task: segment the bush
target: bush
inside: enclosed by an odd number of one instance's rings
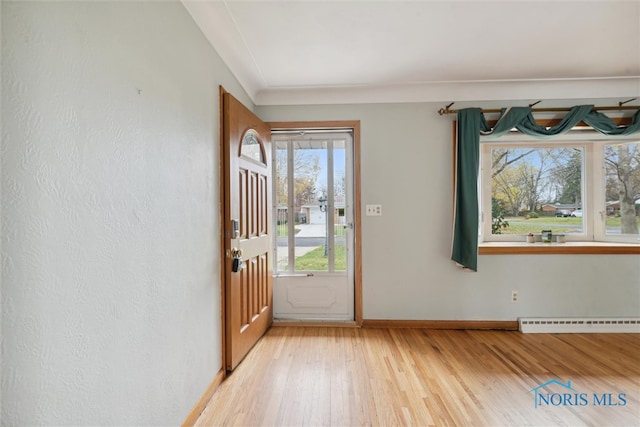
[[[530,219],[535,218],[539,218],[539,214],[536,212],[530,212],[527,214],[527,218]]]
[[[508,227],[509,223],[504,219],[504,206],[503,202],[496,199],[492,198],[492,234],[502,234],[502,229]]]

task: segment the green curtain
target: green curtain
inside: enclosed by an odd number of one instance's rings
[[[453,242],[451,259],[465,268],[477,271],[477,256],[479,221],[478,193],[479,151],[479,139],[481,134],[497,137],[505,134],[514,128],[527,135],[542,138],[552,137],[567,132],[581,121],[583,121],[602,134],[613,136],[623,136],[632,134],[640,131],[640,109],[634,114],[632,122],[629,126],[619,126],[606,115],[593,110],[593,105],[582,105],[572,107],[568,114],[555,126],[549,128],[536,124],[530,107],[514,107],[502,109],[494,129],[490,128],[480,108],[467,108],[458,111],[456,169],[455,208]]]
[[[480,108],[470,108],[458,111],[457,132],[456,167],[455,207],[453,244],[452,251],[452,260],[467,268],[477,271],[478,222],[479,208],[478,210],[477,182],[479,166],[479,146],[480,130],[488,127]]]

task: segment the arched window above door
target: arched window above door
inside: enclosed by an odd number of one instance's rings
[[[242,139],[240,156],[259,162],[263,164],[266,164],[265,158],[262,145],[260,141],[258,133],[252,129],[247,130]]]

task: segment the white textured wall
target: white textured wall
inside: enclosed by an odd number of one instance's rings
[[[220,368],[220,300],[218,186],[218,84],[222,84],[248,105],[249,100],[179,2],[2,2],[2,425],[176,425],[183,421]]]
[[[218,84],[222,84],[250,107],[250,101],[178,2],[2,2],[2,387],[2,425],[175,425],[182,421],[220,368],[220,325],[218,229]],[[265,120],[362,120],[362,203],[383,203],[383,217],[363,217],[364,318],[415,319],[514,319],[519,316],[558,315],[640,315],[640,259],[635,256],[480,256],[478,274],[462,273],[449,262],[451,175],[450,120],[437,116],[435,104],[265,107],[257,111]],[[520,289],[520,305],[509,303],[510,289]]]
[[[383,217],[362,217],[363,311],[365,319],[470,320],[513,320],[521,316],[640,316],[640,255],[609,256],[592,255],[532,256],[479,256],[479,273],[467,273],[455,267],[450,258],[452,219],[452,167],[451,116],[441,117],[435,112],[443,105],[418,103],[413,104],[368,104],[345,106],[326,106],[258,107],[257,111],[263,120],[272,121],[339,120],[361,120],[362,204],[383,204]],[[519,290],[520,303],[510,303],[511,289]],[[479,102],[465,106],[484,106],[489,104]],[[559,105],[568,106],[574,103],[560,101]]]

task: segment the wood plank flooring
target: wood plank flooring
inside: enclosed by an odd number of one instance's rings
[[[640,334],[524,334],[514,331],[449,331],[445,330],[273,327],[214,394],[195,425],[202,426],[458,426],[592,425],[596,426],[619,425],[640,426]],[[572,391],[557,383],[540,388],[536,407],[536,388],[552,380],[568,385]]]

